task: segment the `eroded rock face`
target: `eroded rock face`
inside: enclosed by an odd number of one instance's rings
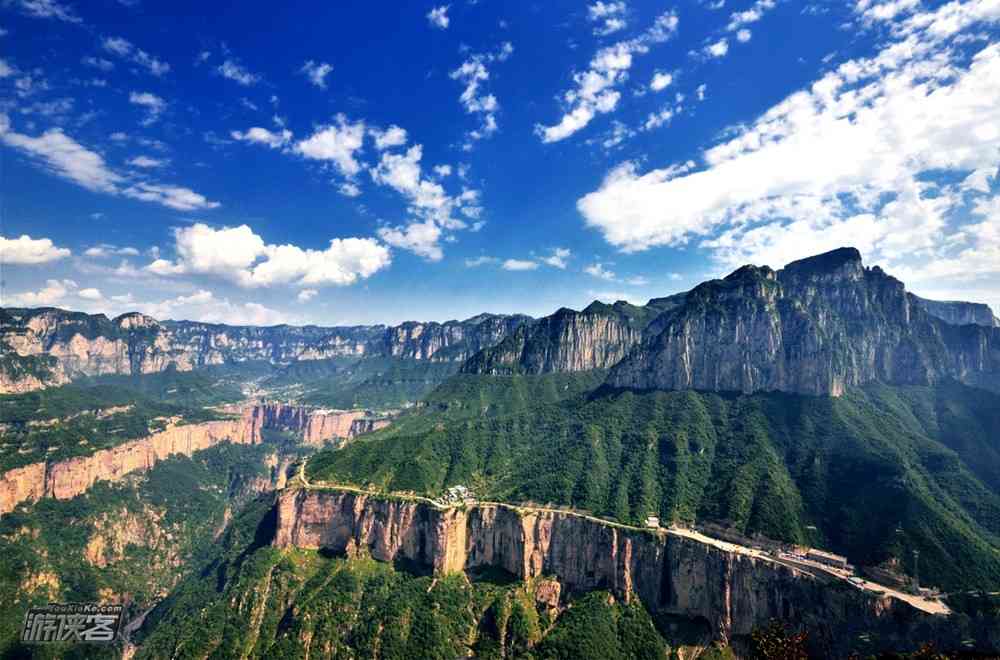
[[[319,446],[330,440],[350,438],[385,427],[389,423],[389,419],[375,419],[371,411],[359,410],[334,411],[322,410],[280,403],[264,403],[253,407],[250,413],[256,426],[265,429],[285,430],[301,436],[302,442],[310,445]]]
[[[378,561],[410,560],[444,573],[486,566],[499,567],[525,580],[547,576],[557,578],[560,589],[547,588],[538,597],[557,604],[561,590],[581,592],[605,588],[626,601],[637,597],[652,611],[706,620],[720,640],[746,635],[776,617],[832,637],[847,630],[880,630],[884,635],[905,634],[908,626],[925,625],[934,618],[897,599],[878,596],[763,558],[732,552],[672,532],[650,533],[619,527],[563,512],[521,512],[514,507],[492,504],[472,505],[466,509],[444,508],[421,502],[378,498],[359,493],[295,489],[282,492],[277,501],[277,525],[273,544],[278,547],[324,548],[353,554],[364,548]]]
[[[928,385],[952,378],[972,385],[1000,388],[1000,329],[976,325],[954,326],[930,314],[904,288],[903,284],[876,268],[866,269],[857,250],[843,249],[787,265],[781,272],[747,265],[724,279],[706,283],[688,293],[684,305],[665,313],[651,325],[657,332],[649,334],[609,375],[608,383],[617,387],[643,389],[691,389],[740,392],[775,391],[814,395],[840,396],[847,387],[878,381],[898,385]]]
[[[461,361],[486,347],[497,343],[529,317],[483,315],[466,320],[441,323],[408,322],[398,326],[315,327],[276,326],[272,327],[232,326],[181,321],[160,321],[134,312],[110,319],[103,315],[90,315],[51,308],[31,309],[0,309],[0,350],[24,358],[49,355],[58,361],[50,376],[43,378],[16,370],[0,369],[0,393],[27,391],[66,382],[73,377],[84,375],[157,373],[171,367],[185,372],[203,366],[264,360],[275,364],[340,357],[388,356],[422,360]]]
[[[68,499],[84,493],[98,481],[116,481],[133,472],[148,470],[159,461],[173,455],[188,455],[226,441],[242,444],[258,444],[261,440],[261,428],[250,413],[237,419],[215,421],[171,427],[145,438],[135,440],[85,456],[77,457],[53,463],[37,463],[8,471],[0,477],[0,514],[13,510],[19,503],[36,501],[43,497]]]
[[[917,296],[913,296],[916,302],[930,314],[950,324],[957,325],[975,324],[990,327],[1000,327],[1000,320],[993,313],[989,305],[959,301],[936,301],[923,298]]]

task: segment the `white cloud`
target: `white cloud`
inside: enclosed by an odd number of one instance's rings
[[[321,89],[326,89],[327,85],[325,78],[331,73],[333,69],[332,65],[324,62],[316,62],[310,60],[305,62],[300,70],[301,73],[305,74],[313,85]]]
[[[84,65],[98,69],[106,72],[114,69],[114,64],[110,61],[102,58],[91,56],[85,56],[81,61]]]
[[[153,158],[145,155],[140,155],[127,161],[128,164],[136,167],[145,168],[157,168],[165,166],[169,161],[162,159]]]
[[[22,11],[31,16],[39,18],[52,18],[71,23],[82,23],[81,19],[70,6],[56,0],[20,0],[18,4]]]
[[[650,284],[650,280],[643,276],[634,276],[632,277],[626,278],[625,282],[630,285],[635,286],[646,286]]]
[[[445,164],[434,166],[433,170],[438,177],[445,178],[451,175],[452,171],[452,166]]]
[[[673,81],[673,77],[670,73],[656,72],[653,77],[649,85],[650,89],[656,92],[661,91],[670,85]]]
[[[114,255],[131,256],[137,256],[141,253],[136,248],[130,247],[120,247],[109,244],[100,244],[90,247],[84,251],[84,255],[93,258],[106,258]]]
[[[292,134],[289,130],[284,129],[279,132],[260,127],[253,127],[244,132],[234,130],[230,134],[234,140],[266,145],[271,148],[277,148],[282,147],[288,144],[292,138]]]
[[[599,0],[593,4],[588,6],[588,19],[592,22],[599,24],[594,28],[594,33],[599,36],[605,36],[620,31],[628,25],[625,17],[627,8],[625,3],[620,1],[605,2]]]
[[[166,108],[166,102],[161,98],[149,92],[133,92],[130,93],[129,99],[130,103],[140,106],[146,109],[147,115],[141,123],[144,127],[155,123]]]
[[[343,113],[336,116],[336,124],[321,126],[309,137],[295,144],[294,150],[306,158],[332,162],[341,174],[351,178],[360,171],[361,167],[355,157],[356,152],[362,149],[366,125],[361,121],[351,124]]]
[[[737,40],[742,43],[745,43],[751,40],[752,34],[750,30],[744,28],[737,31],[736,36]]]
[[[716,58],[720,58],[724,56],[728,53],[729,45],[727,39],[722,39],[705,47],[705,53],[710,56]]]
[[[226,298],[219,298],[209,290],[201,289],[189,295],[182,295],[158,302],[148,302],[135,303],[131,297],[116,296],[111,298],[119,305],[119,311],[138,311],[158,319],[192,320],[209,323],[224,323],[232,325],[251,325],[264,326],[275,325],[292,321],[286,314],[255,302],[235,303]]]
[[[252,73],[235,60],[231,59],[226,59],[223,63],[216,68],[216,72],[225,78],[232,80],[242,86],[251,86],[257,84],[262,78],[258,75]]]
[[[204,210],[218,208],[220,203],[209,200],[204,196],[187,188],[173,185],[144,182],[140,182],[119,191],[125,196],[143,201],[154,202],[175,210],[184,211]]]
[[[32,265],[52,262],[70,256],[71,250],[64,248],[56,247],[51,239],[45,238],[32,239],[29,235],[24,234],[17,238],[6,238],[0,235],[0,261],[7,264]]]
[[[102,41],[102,46],[105,51],[112,53],[145,69],[154,76],[158,77],[162,76],[170,71],[170,65],[136,47],[129,41],[121,37],[105,37]]]
[[[651,27],[638,37],[603,48],[594,55],[587,70],[573,74],[575,87],[563,94],[562,98],[566,111],[558,123],[550,126],[536,125],[535,131],[544,143],[556,142],[567,138],[589,124],[597,114],[607,114],[617,107],[621,94],[616,88],[626,81],[635,56],[649,52],[651,45],[664,42],[677,33],[678,19],[676,14],[669,12],[659,16]]]
[[[997,222],[987,208],[997,194],[973,177],[978,171],[996,171],[1000,134],[1000,44],[988,44],[973,55],[950,47],[950,39],[977,22],[1000,22],[1000,6],[992,0],[975,0],[910,15],[891,26],[894,39],[872,58],[848,60],[804,90],[796,92],[725,141],[705,151],[698,167],[669,167],[642,172],[631,162],[613,169],[598,190],[581,198],[577,204],[588,226],[598,228],[609,243],[626,251],[695,242],[727,265],[751,262],[776,265],[839,245],[855,245],[869,260],[919,281],[922,273],[956,277],[960,266],[970,273],[997,273]],[[969,223],[969,204],[987,220]]]
[[[539,264],[537,262],[529,260],[513,259],[508,259],[503,262],[502,267],[504,270],[513,271],[524,271],[535,270],[539,268]]]
[[[674,112],[671,108],[663,108],[658,112],[649,114],[643,125],[643,130],[652,130],[661,127],[672,119]]]
[[[99,289],[95,288],[86,288],[78,291],[77,295],[81,298],[88,300],[101,300],[103,297]]]
[[[450,74],[451,79],[461,81],[465,86],[459,100],[468,114],[480,115],[480,127],[467,133],[466,150],[470,149],[473,142],[490,136],[498,130],[496,115],[499,110],[499,103],[495,95],[485,92],[481,89],[489,79],[490,75],[487,65],[504,61],[514,52],[511,42],[504,42],[495,53],[478,54],[472,55]]]
[[[379,228],[378,233],[381,239],[391,246],[408,250],[431,261],[440,261],[444,255],[439,243],[442,233],[440,227],[431,220],[426,220],[421,222],[413,222],[405,226],[387,227]]]
[[[269,245],[247,225],[214,229],[201,222],[174,231],[176,260],[156,259],[146,267],[148,271],[161,276],[190,275],[210,275],[222,278],[247,288],[286,284],[301,285],[349,285],[371,276],[391,263],[389,250],[373,239],[363,238],[332,239],[326,250],[304,249],[294,245]]]
[[[553,248],[550,255],[539,259],[544,263],[555,268],[564,269],[567,267],[568,261],[571,255],[571,251],[566,248]]]
[[[447,15],[450,5],[443,5],[431,9],[426,16],[431,26],[443,30],[449,28],[450,20]]]
[[[390,148],[405,145],[408,138],[406,130],[396,125],[391,125],[385,130],[375,127],[369,128],[369,132],[375,140],[376,148],[381,151]]]
[[[75,281],[67,279],[60,280],[54,279],[49,279],[43,288],[37,291],[29,291],[9,295],[4,304],[12,306],[25,307],[52,306],[62,301],[79,287]]]
[[[727,26],[728,31],[737,31],[749,24],[755,23],[761,19],[765,13],[773,9],[777,4],[777,0],[757,0],[750,8],[744,11],[733,13]]]
[[[338,187],[338,191],[343,195],[347,197],[356,197],[362,194],[360,187],[356,183],[350,182],[343,182]]]
[[[296,298],[298,302],[303,303],[307,302],[315,297],[318,293],[317,289],[303,289],[298,293]]]
[[[616,273],[607,269],[602,262],[598,262],[584,268],[584,272],[595,277],[609,281],[613,281],[616,280]]]

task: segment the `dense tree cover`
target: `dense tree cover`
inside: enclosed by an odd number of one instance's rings
[[[232,382],[201,373],[169,370],[162,373],[139,376],[108,376],[80,381],[74,384],[20,394],[0,396],[0,471],[44,460],[53,461],[89,454],[163,429],[168,418],[176,418],[186,424],[221,418],[220,414],[204,406],[239,400],[242,396],[239,387]]]
[[[220,557],[185,581],[149,616],[137,658],[249,657],[254,658],[435,658],[446,660],[473,655],[479,658],[564,658],[601,660],[667,658],[668,646],[641,605],[617,603],[607,592],[594,592],[577,600],[560,616],[535,603],[531,584],[484,580],[469,581],[461,574],[437,577],[411,572],[366,558],[345,559],[305,550],[280,550],[267,545],[273,522],[266,507],[256,503],[235,521],[223,539]]]
[[[189,457],[174,457],[158,463],[152,470],[116,483],[99,482],[84,495],[70,500],[45,499],[0,517],[0,641],[0,657],[23,657],[30,653],[16,641],[28,606],[56,602],[93,602],[103,594],[115,602],[128,602],[131,616],[149,606],[170,589],[189,567],[204,563],[214,550],[214,535],[224,525],[227,506],[237,506],[253,493],[254,480],[271,476],[264,459],[271,447],[222,444]],[[45,646],[30,649],[35,657],[107,657],[107,648],[84,646]]]
[[[305,404],[342,409],[359,408],[397,408],[417,401],[458,370],[459,362],[443,362],[386,357],[338,358],[297,362],[280,369],[261,382],[269,389],[284,388],[290,395]]]
[[[309,462],[309,477],[436,494],[453,484],[471,485],[482,498],[567,504],[634,524],[653,513],[668,521],[714,520],[727,522],[743,532],[830,548],[861,564],[877,564],[894,555],[909,572],[918,570],[922,583],[946,587],[1000,587],[1000,449],[995,432],[1000,426],[1000,396],[954,383],[935,387],[865,387],[838,398],[766,394],[744,395],[693,392],[625,392],[596,389],[602,374],[554,374],[505,378],[465,375],[451,379],[427,397],[425,407],[402,418],[396,425],[340,450],[323,451]]]

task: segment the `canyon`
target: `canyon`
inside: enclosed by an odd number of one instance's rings
[[[270,327],[232,326],[184,321],[160,321],[139,313],[129,313],[110,319],[102,314],[92,315],[53,308],[24,309],[5,308],[0,313],[0,393],[24,392],[65,383],[80,376],[150,374],[171,368],[184,371],[210,366],[261,361],[283,366],[298,361],[338,358],[393,357],[400,359],[461,362],[483,348],[495,344],[530,317],[482,314],[466,320],[428,323],[408,322],[395,326],[300,327],[283,325]]]
[[[565,511],[527,508],[495,503],[467,503],[462,506],[446,506],[417,498],[379,496],[347,490],[291,487],[278,494],[273,546],[324,549],[349,556],[368,555],[380,561],[408,560],[442,574],[494,567],[525,581],[543,577],[557,579],[563,593],[580,593],[598,589],[607,590],[627,602],[637,598],[652,612],[707,622],[715,639],[727,642],[748,635],[774,618],[809,629],[815,641],[828,650],[862,631],[876,632],[889,647],[905,645],[910,634],[946,634],[948,617],[931,613],[900,598],[859,589],[815,571],[800,569],[768,558],[730,550],[672,530],[640,530]]]
[[[261,444],[264,430],[286,431],[296,435],[305,445],[320,446],[329,440],[343,440],[384,427],[390,421],[385,418],[377,419],[364,410],[338,411],[320,411],[279,403],[260,403],[249,407],[232,409],[233,419],[216,420],[192,424],[173,425],[147,437],[133,440],[83,456],[52,462],[39,462],[12,469],[0,475],[0,514],[9,513],[21,502],[34,502],[44,497],[70,499],[86,492],[98,481],[117,481],[132,473],[148,471],[158,462],[172,455],[189,455],[224,442],[239,444]]]

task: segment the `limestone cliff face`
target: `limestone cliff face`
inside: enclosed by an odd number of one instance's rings
[[[1000,320],[993,313],[990,307],[984,304],[959,301],[936,301],[923,298],[914,295],[915,302],[933,316],[954,325],[976,324],[988,327],[1000,327]]]
[[[315,410],[310,408],[279,403],[263,403],[252,408],[250,414],[256,427],[261,428],[289,431],[300,435],[303,443],[318,446],[335,439],[347,439],[382,428],[390,422],[386,419],[374,419],[371,412],[362,410],[333,411]]]
[[[609,590],[624,599],[638,598],[652,611],[706,620],[722,641],[745,634],[775,618],[833,634],[851,629],[888,629],[932,619],[903,601],[876,596],[776,562],[730,551],[671,532],[652,533],[626,529],[564,512],[551,511],[522,513],[514,507],[493,504],[473,505],[466,509],[443,508],[420,502],[377,498],[358,493],[293,489],[280,493],[277,503],[277,524],[273,545],[280,547],[324,548],[352,554],[364,549],[379,561],[406,559],[432,568],[440,573],[486,566],[499,567],[523,579],[554,575],[567,591]]]
[[[628,318],[608,306],[597,304],[579,312],[565,308],[530,325],[523,325],[494,347],[486,349],[468,361],[463,367],[464,372],[497,375],[509,375],[515,373],[535,374],[557,372],[570,372],[609,368],[620,361],[642,338],[642,328],[630,323]]]
[[[840,396],[847,387],[876,381],[900,385],[925,385],[948,379],[995,388],[1000,387],[1000,329],[975,325],[953,326],[930,314],[905,292],[903,284],[877,268],[865,269],[857,250],[843,249],[791,264],[777,272],[765,267],[744,267],[724,279],[702,284],[687,294],[685,304],[662,315],[652,325],[658,332],[648,335],[609,375],[608,384],[619,387],[645,389],[695,389],[721,391],[781,391],[804,394]]]
[[[463,321],[440,323],[405,323],[398,327],[374,326],[335,327],[295,326],[254,327],[156,320],[135,312],[112,319],[52,308],[30,309],[0,309],[0,352],[23,359],[49,356],[56,359],[49,376],[40,378],[4,361],[0,366],[0,393],[30,390],[64,382],[81,375],[156,373],[171,367],[184,371],[204,366],[251,361],[266,361],[277,364],[338,357],[390,356],[422,360],[462,361],[487,346],[497,343],[529,317],[484,315]]]
[[[51,463],[37,463],[8,471],[0,477],[0,514],[9,512],[22,502],[32,502],[44,497],[68,499],[84,493],[98,481],[116,481],[133,472],[148,470],[159,461],[173,455],[188,455],[226,441],[243,444],[255,444],[261,441],[261,427],[250,413],[237,419],[216,421],[171,427],[145,438],[135,440],[88,455]]]

